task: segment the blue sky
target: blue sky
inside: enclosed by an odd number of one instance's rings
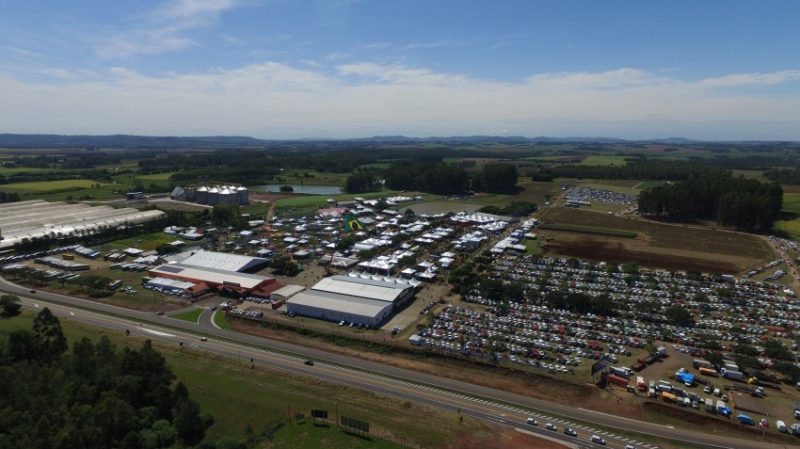
[[[678,136],[706,139],[800,139],[800,36],[795,29],[800,6],[796,1],[641,1],[249,0],[126,0],[56,1],[30,0],[3,5],[0,17],[0,132],[115,133],[191,135],[242,134],[268,138],[317,137],[357,137],[381,134],[403,134],[412,136],[472,134],[576,136],[609,136],[635,138]]]

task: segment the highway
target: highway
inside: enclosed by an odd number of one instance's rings
[[[575,448],[602,447],[588,441],[592,434],[603,436],[611,448],[622,449],[628,444],[647,449],[655,447],[640,440],[648,435],[710,448],[765,449],[794,447],[688,431],[571,406],[553,403],[499,390],[306,347],[212,327],[207,312],[202,319],[203,326],[150,313],[136,311],[64,295],[41,291],[31,294],[30,289],[16,285],[0,278],[0,291],[15,294],[21,297],[26,308],[49,307],[57,316],[122,333],[127,329],[133,334],[161,341],[182,343],[201,350],[233,358],[252,359],[256,365],[306,376],[461,413],[484,421],[557,440]],[[578,432],[578,438],[566,436],[562,432],[565,426],[573,427]],[[614,435],[610,427],[620,432],[637,433],[643,436]],[[558,432],[544,430],[545,423],[556,424]],[[538,426],[525,424],[528,417],[537,418]],[[314,360],[313,366],[305,365],[305,360]],[[200,341],[200,335],[208,337],[208,341]]]

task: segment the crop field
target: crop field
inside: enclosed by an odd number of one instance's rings
[[[71,179],[69,180],[60,180],[36,182],[13,183],[3,185],[4,190],[34,191],[35,192],[47,192],[65,189],[77,189],[90,188],[98,182],[87,179]]]
[[[297,170],[289,169],[275,176],[274,184],[284,183],[288,184],[321,185],[344,186],[348,173],[326,173],[308,170]]]
[[[620,165],[626,165],[626,161],[624,156],[604,155],[588,155],[581,163],[582,165],[597,166]]]
[[[485,432],[489,429],[480,422],[466,416],[460,424],[456,414],[444,412],[408,402],[376,395],[347,387],[329,384],[307,378],[259,368],[254,369],[236,360],[204,354],[198,345],[190,344],[179,350],[178,346],[154,341],[154,347],[163,354],[178,380],[186,384],[193,399],[198,402],[202,410],[214,415],[214,424],[208,431],[208,438],[212,440],[224,435],[244,438],[248,428],[259,435],[266,426],[278,423],[288,426],[285,418],[287,409],[309,413],[311,408],[316,408],[370,422],[373,437],[372,444],[365,446],[341,446],[338,442],[349,441],[346,435],[321,435],[336,442],[329,444],[324,440],[315,446],[284,446],[285,438],[294,436],[296,431],[279,429],[274,438],[283,447],[319,447],[324,448],[361,447],[393,448],[398,446],[379,439],[375,435],[412,447],[447,447],[448,443],[461,435]],[[62,327],[70,345],[85,336],[96,342],[104,334],[118,347],[123,346],[139,347],[144,341],[138,337],[125,337],[120,333],[102,330],[69,320],[61,320]],[[18,317],[0,320],[0,338],[6,339],[12,331],[31,328],[33,317],[32,313],[24,313]],[[307,438],[310,443],[312,435],[310,430]]]
[[[540,211],[539,216],[545,223],[567,224],[628,231],[637,233],[636,239],[586,235],[576,238],[574,234],[547,230],[547,248],[550,252],[575,257],[622,262],[632,260],[644,265],[679,270],[691,270],[705,272],[738,273],[774,258],[774,254],[766,242],[756,236],[739,233],[629,219],[601,213],[567,208],[553,208]]]
[[[619,237],[634,238],[637,236],[637,232],[616,229],[568,224],[544,224],[539,227],[540,229],[570,232],[592,234]]]

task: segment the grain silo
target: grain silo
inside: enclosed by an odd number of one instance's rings
[[[208,194],[208,203],[206,204],[214,205],[219,203],[220,197],[220,191],[218,187],[214,186],[209,189]]]
[[[209,189],[205,186],[201,186],[195,191],[196,202],[200,204],[209,204],[209,195],[208,191]]]
[[[239,186],[236,190],[238,198],[238,201],[240,205],[245,205],[249,204],[249,192],[247,188],[243,186]]]
[[[219,193],[219,204],[238,204],[238,197],[235,191],[231,191],[228,186],[223,186]]]

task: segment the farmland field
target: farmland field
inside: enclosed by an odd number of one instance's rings
[[[619,165],[626,165],[626,161],[624,156],[602,155],[589,155],[580,163],[583,165],[596,166]]]
[[[90,188],[98,182],[87,179],[71,179],[69,180],[60,180],[36,182],[13,183],[3,185],[3,189],[10,190],[45,192],[66,189],[77,189]]]
[[[616,229],[568,224],[557,224],[544,224],[539,227],[540,229],[570,232],[592,234],[619,237],[635,238],[637,234],[635,232]]]
[[[555,231],[546,231],[548,251],[569,256],[625,262],[630,259],[646,265],[679,270],[691,270],[707,272],[739,273],[774,257],[772,250],[761,238],[748,234],[629,219],[588,211],[565,208],[552,208],[540,211],[539,216],[545,223],[568,224],[623,230],[637,233],[636,239],[586,235],[576,238],[574,234]]]
[[[782,219],[775,223],[775,228],[796,240],[800,240],[800,193],[784,193],[783,198]]]
[[[166,172],[164,173],[156,173],[144,175],[137,175],[136,177],[141,180],[150,182],[155,181],[165,181],[169,180],[170,176],[176,172]]]

